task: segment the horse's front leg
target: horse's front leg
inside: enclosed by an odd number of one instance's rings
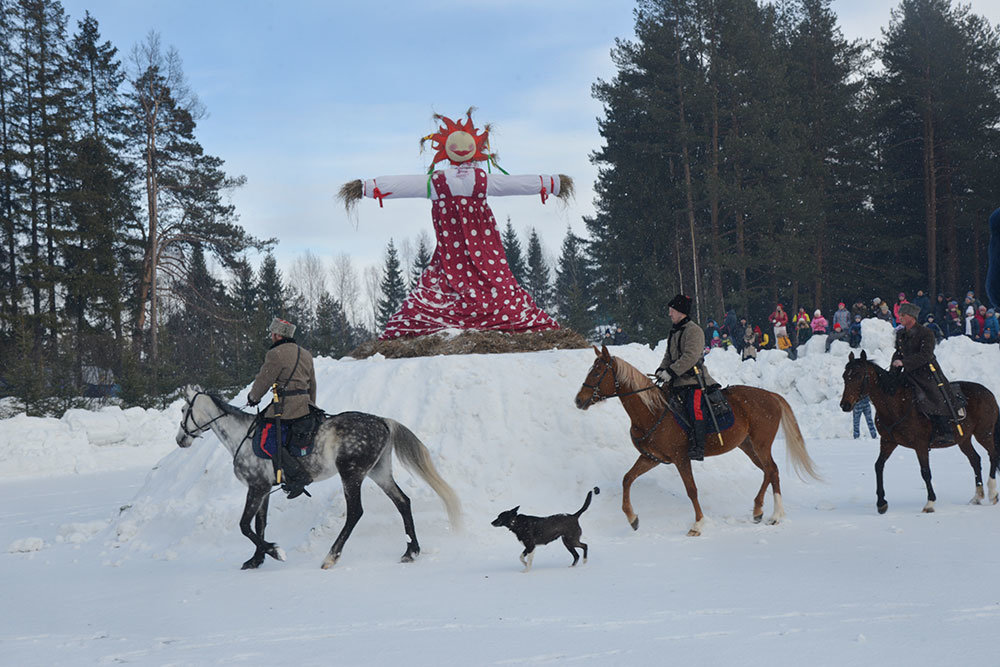
[[[881,440],[880,453],[875,463],[877,502],[877,510],[879,514],[884,514],[887,510],[887,503],[885,499],[885,495],[883,481],[883,474],[885,463],[897,446],[897,444],[884,436]]]
[[[256,545],[255,554],[242,565],[242,569],[256,569],[261,565],[266,554],[279,561],[285,561],[284,551],[278,545],[264,541],[264,532],[266,525],[270,486],[250,485],[248,489],[245,507],[240,522],[241,532]],[[255,521],[256,532],[251,527],[251,521]]]
[[[982,504],[985,498],[982,476],[981,458],[972,446],[971,439],[965,440],[960,440],[958,443],[959,448],[966,456],[974,472],[975,480],[975,493],[969,504]]]
[[[925,482],[927,490],[927,502],[922,511],[925,513],[933,513],[936,496],[933,489],[931,481],[931,472],[929,464],[929,449],[925,446],[921,446],[916,449],[916,453],[920,467],[921,475]]]
[[[630,488],[635,479],[658,465],[658,462],[644,455],[640,455],[635,463],[625,475],[623,479],[623,491],[622,510],[634,531],[638,529],[638,518],[633,509],[630,498]]]
[[[347,507],[347,514],[345,524],[322,564],[322,569],[328,569],[334,566],[339,559],[345,544],[351,533],[363,514],[361,499],[361,484],[364,478],[364,473],[355,473],[348,477],[342,476],[343,485]]]

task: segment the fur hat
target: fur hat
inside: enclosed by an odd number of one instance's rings
[[[285,320],[275,317],[274,317],[268,328],[268,333],[278,335],[284,338],[293,338],[296,329],[296,326]]]
[[[691,310],[692,300],[688,295],[678,294],[669,302],[668,307],[672,308],[686,315],[689,315]]]
[[[916,319],[920,317],[919,316],[921,311],[920,307],[914,304],[909,302],[905,302],[900,305],[898,311],[900,316],[905,315],[909,315]]]

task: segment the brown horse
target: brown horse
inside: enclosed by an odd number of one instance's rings
[[[997,402],[994,396],[986,387],[974,382],[958,382],[968,402],[966,419],[962,423],[962,432],[953,443],[931,445],[932,429],[931,421],[915,410],[914,390],[911,386],[903,385],[896,374],[888,372],[867,359],[864,350],[857,360],[851,352],[843,374],[844,384],[841,407],[846,413],[863,395],[869,395],[876,411],[876,424],[880,437],[880,452],[875,464],[877,491],[877,511],[881,514],[887,511],[883,482],[883,470],[886,461],[898,445],[915,450],[927,491],[927,502],[922,512],[933,512],[936,498],[931,482],[928,450],[958,444],[960,450],[966,455],[975,474],[976,491],[971,503],[980,505],[984,498],[980,457],[973,448],[971,440],[973,435],[989,454],[990,464],[988,489],[990,503],[998,503],[996,477],[1000,447],[1000,422]]]
[[[606,398],[619,397],[632,422],[630,433],[633,444],[641,454],[623,479],[623,511],[634,530],[638,528],[638,519],[630,502],[630,487],[636,478],[660,464],[675,464],[695,511],[695,522],[687,535],[700,536],[704,516],[699,503],[690,460],[687,455],[688,437],[671,415],[663,392],[642,373],[622,359],[610,355],[605,346],[599,351],[594,347],[597,357],[575,399],[576,406],[584,410]],[[783,428],[792,460],[797,472],[819,479],[790,406],[780,395],[759,388],[737,385],[723,389],[733,411],[736,423],[719,435],[710,434],[706,441],[705,456],[715,456],[739,447],[764,474],[763,483],[754,500],[753,518],[756,523],[762,519],[764,495],[769,484],[773,491],[774,513],[767,523],[776,524],[784,517],[778,469],[772,457],[771,449],[779,424]]]

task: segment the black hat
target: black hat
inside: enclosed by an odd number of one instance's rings
[[[686,315],[690,313],[692,301],[690,297],[682,294],[678,294],[669,302],[668,306]]]

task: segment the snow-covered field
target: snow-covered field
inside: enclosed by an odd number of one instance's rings
[[[862,427],[862,440],[851,440],[851,417],[838,409],[847,344],[836,343],[829,355],[818,338],[793,363],[780,352],[763,352],[756,364],[717,349],[707,358],[710,371],[720,382],[753,384],[781,392],[791,402],[824,482],[803,482],[793,474],[777,442],[787,520],[776,526],[753,524],[750,515],[761,473],[738,451],[694,465],[707,522],[701,538],[685,537],[694,515],[675,470],[661,466],[636,481],[632,498],[642,526],[633,533],[620,510],[620,480],[637,455],[628,440],[628,419],[617,400],[580,412],[572,401],[594,357],[588,350],[364,361],[317,359],[321,405],[329,412],[356,409],[392,417],[411,427],[429,447],[439,470],[464,502],[465,532],[452,534],[437,496],[397,464],[396,479],[410,496],[423,552],[414,564],[400,564],[405,542],[399,515],[374,483],[364,486],[365,514],[333,570],[318,568],[343,522],[345,505],[338,480],[316,483],[310,499],[273,496],[267,535],[287,550],[287,562],[266,561],[257,572],[238,569],[253,549],[237,528],[245,491],[232,475],[229,455],[210,434],[185,451],[173,444],[181,409],[73,412],[58,420],[21,417],[0,421],[0,587],[4,622],[0,630],[0,665],[143,664],[468,665],[564,663],[598,665],[677,664],[810,665],[997,664],[1000,615],[1000,506],[969,506],[974,491],[972,471],[957,448],[935,451],[931,460],[938,500],[935,514],[921,514],[926,492],[912,451],[899,449],[886,468],[888,514],[876,514],[873,465],[878,449]],[[575,569],[560,543],[538,548],[531,573],[522,573],[515,536],[488,523],[514,504],[530,515],[575,511],[595,484],[603,490],[581,520],[591,559]],[[949,378],[977,380],[1000,394],[1000,348],[958,339],[939,346],[939,359]],[[891,355],[892,331],[884,322],[865,322],[863,348],[884,366]],[[611,350],[639,368],[653,370],[663,354],[631,344]]]

